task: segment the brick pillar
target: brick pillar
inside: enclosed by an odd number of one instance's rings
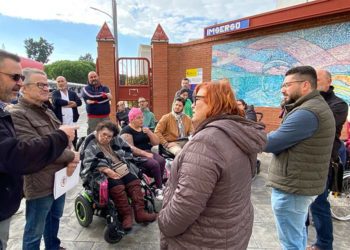
[[[96,67],[97,73],[99,76],[102,84],[108,86],[113,97],[111,104],[111,108],[110,119],[116,123],[116,76],[115,53],[114,38],[108,27],[105,22],[97,36],[97,44],[98,42],[97,52],[98,58]]]
[[[152,62],[153,84],[153,111],[155,115],[157,120],[159,120],[163,114],[169,113],[169,108],[170,106],[168,98],[169,93],[168,72],[168,38],[160,25],[158,24],[157,28],[152,38]]]

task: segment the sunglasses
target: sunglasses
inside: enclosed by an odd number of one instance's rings
[[[7,75],[12,79],[17,82],[21,79],[23,82],[25,78],[25,76],[21,74],[11,74],[3,72],[0,72],[1,73]]]

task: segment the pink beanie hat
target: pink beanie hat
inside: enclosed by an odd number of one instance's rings
[[[134,108],[133,106],[129,112],[128,116],[129,118],[129,122],[132,122],[135,118],[136,120],[136,117],[143,114],[140,108]]]

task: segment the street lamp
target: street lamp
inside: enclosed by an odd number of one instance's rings
[[[114,40],[115,44],[115,53],[116,61],[118,58],[118,39],[117,22],[117,5],[116,0],[112,0],[112,15],[104,11],[94,7],[89,7],[94,10],[102,13],[106,15],[112,19],[113,23]]]

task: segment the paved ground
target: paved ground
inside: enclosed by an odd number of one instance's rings
[[[74,213],[74,201],[81,190],[81,186],[76,188],[67,193],[64,215],[61,221],[59,235],[62,241],[62,245],[68,249],[72,250],[103,249],[159,249],[159,230],[156,222],[152,223],[147,226],[139,225],[135,224],[132,231],[122,239],[119,243],[112,245],[105,242],[103,238],[103,231],[105,224],[105,220],[95,216],[91,225],[87,228],[81,227],[78,223]],[[267,174],[267,169],[271,156],[265,153],[258,156],[262,162],[260,175],[252,182],[252,194],[251,198],[254,206],[255,214],[253,232],[249,244],[248,249],[280,249],[270,204],[270,189],[265,186]],[[22,201],[20,212],[14,216],[11,225],[9,245],[8,250],[14,250],[21,249],[24,222],[25,222],[23,209],[24,205]],[[334,232],[334,249],[344,250],[350,248],[350,222],[341,222],[333,220]],[[78,134],[83,135],[86,131],[86,116],[82,109],[81,112],[82,116],[80,122],[81,128]],[[315,238],[314,228],[310,226],[309,243],[312,243]],[[43,243],[40,248],[44,249]]]

